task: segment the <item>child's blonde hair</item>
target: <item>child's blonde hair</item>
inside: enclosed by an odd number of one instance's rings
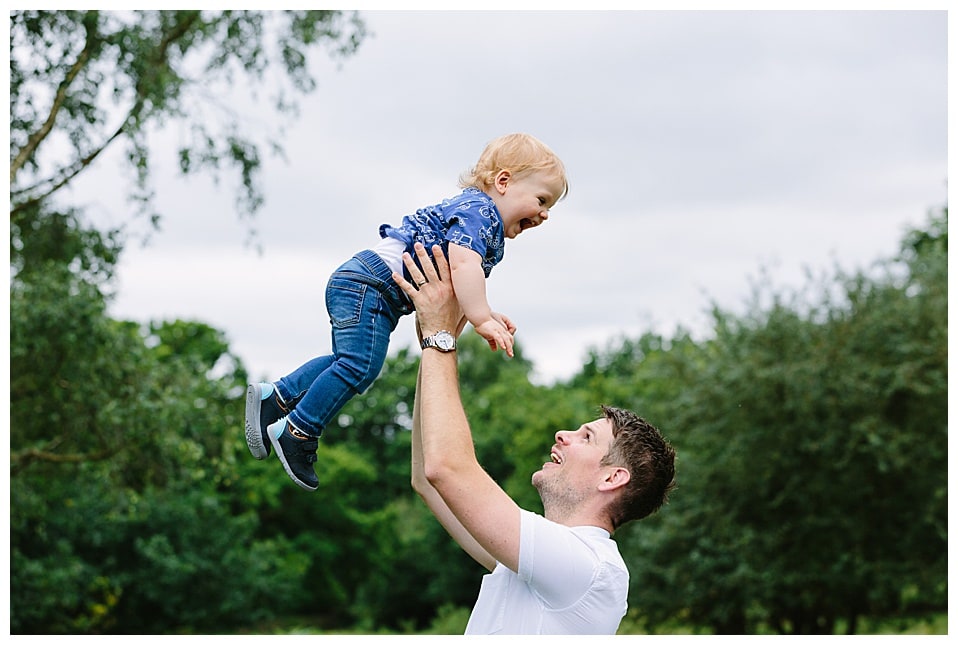
[[[561,182],[563,187],[559,199],[563,198],[568,194],[569,186],[563,163],[551,149],[539,140],[531,135],[523,133],[515,133],[498,137],[487,144],[475,166],[469,171],[461,175],[459,184],[461,188],[474,187],[485,192],[492,187],[499,172],[503,170],[509,171],[515,178],[539,171],[550,174]]]

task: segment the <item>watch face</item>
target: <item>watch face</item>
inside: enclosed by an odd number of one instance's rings
[[[437,347],[442,350],[447,351],[454,349],[455,345],[455,340],[452,335],[447,332],[439,332],[435,337]]]
[[[452,351],[456,349],[456,341],[454,336],[446,330],[441,330],[430,336],[423,338],[422,343],[422,348],[432,347],[444,352]]]

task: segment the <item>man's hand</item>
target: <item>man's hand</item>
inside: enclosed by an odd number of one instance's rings
[[[434,264],[423,245],[416,242],[414,249],[416,256],[416,261],[407,253],[403,253],[403,260],[411,278],[417,286],[412,285],[401,275],[394,272],[392,276],[397,285],[408,295],[415,305],[417,316],[417,328],[420,338],[431,335],[441,330],[449,331],[457,336],[461,333],[466,321],[454,291],[448,263],[439,244],[432,248]]]

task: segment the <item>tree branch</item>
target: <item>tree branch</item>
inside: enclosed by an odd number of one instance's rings
[[[110,457],[116,453],[116,448],[107,448],[93,453],[82,453],[60,454],[53,452],[62,441],[63,437],[50,442],[46,449],[34,448],[11,454],[11,477],[33,462],[41,461],[57,463],[82,463],[90,461],[100,461]]]
[[[39,145],[52,131],[54,124],[67,95],[68,89],[82,69],[86,66],[97,41],[97,32],[86,25],[86,41],[83,49],[59,85],[46,120],[40,128],[30,136],[26,144],[18,153],[11,163],[10,174],[10,183],[13,184],[16,175],[26,162],[34,153]]]
[[[18,204],[11,209],[11,218],[20,212],[44,200],[68,183],[99,156],[109,145],[125,131],[127,123],[134,118],[134,110],[137,114],[142,108],[142,101],[138,101],[118,128],[103,144],[83,158],[77,160],[67,167],[60,169],[58,181],[56,177],[50,177],[30,187],[17,191],[12,191],[13,195],[27,193],[37,190],[45,184],[55,183],[43,193],[34,196]]]
[[[143,83],[141,78],[136,84],[136,100],[119,127],[101,145],[85,156],[60,169],[56,176],[47,178],[29,187],[12,192],[11,195],[20,195],[39,190],[46,185],[50,187],[11,208],[11,219],[17,214],[48,198],[68,183],[98,157],[108,146],[125,132],[130,124],[137,121],[144,107],[147,93],[147,84]],[[29,142],[17,156],[17,161],[11,165],[11,186],[16,172],[52,129],[56,116],[65,98],[67,89],[90,57],[95,41],[88,27],[88,36],[86,46],[64,80],[60,85],[50,115],[42,128],[31,136]],[[168,64],[168,52],[171,44],[186,35],[200,17],[199,12],[193,12],[187,18],[176,23],[173,29],[164,35],[152,56],[154,68]]]

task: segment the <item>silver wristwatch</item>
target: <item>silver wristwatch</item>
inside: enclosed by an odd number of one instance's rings
[[[421,342],[421,348],[424,349],[431,347],[443,352],[450,352],[456,350],[456,339],[451,333],[445,330],[441,330],[430,336],[424,337]]]

